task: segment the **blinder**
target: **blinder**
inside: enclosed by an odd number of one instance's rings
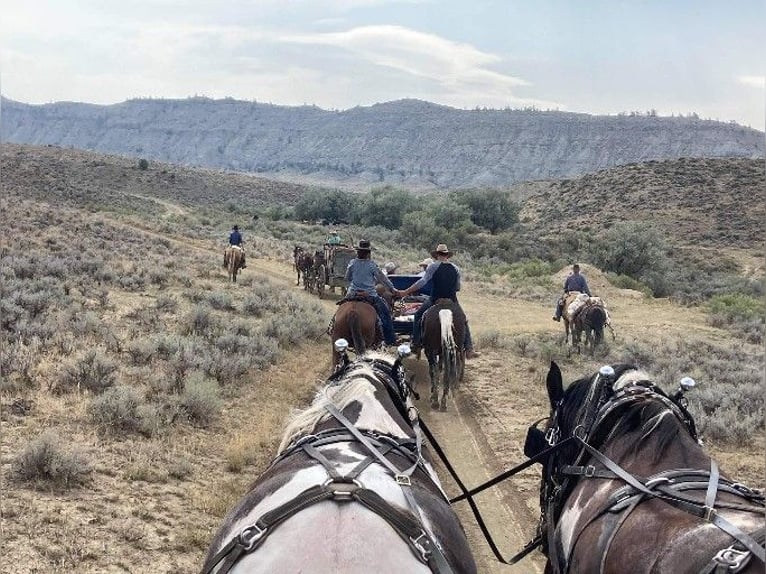
[[[528,428],[523,451],[525,456],[529,458],[533,458],[545,450],[550,446],[547,437],[547,433],[539,428],[537,426],[548,418],[544,418],[537,421]],[[541,462],[546,463],[547,458]]]

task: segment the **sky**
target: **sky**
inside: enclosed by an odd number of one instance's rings
[[[311,105],[337,110],[412,97],[459,108],[534,108],[600,114],[655,110],[660,115],[697,113],[701,118],[738,122],[764,131],[766,104],[765,60],[766,0],[171,0],[3,0],[0,15],[0,92],[9,99],[37,104],[72,100],[106,105],[134,98],[225,97],[284,105]]]

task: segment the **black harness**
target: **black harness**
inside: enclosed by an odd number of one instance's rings
[[[275,527],[307,507],[325,500],[332,500],[339,503],[358,502],[385,520],[409,546],[416,557],[429,567],[434,574],[454,574],[439,544],[426,524],[411,489],[411,475],[418,469],[430,477],[421,454],[422,439],[416,409],[405,406],[409,390],[400,358],[391,366],[382,361],[361,359],[353,363],[341,363],[329,380],[330,385],[338,384],[362,362],[371,366],[375,376],[362,372],[352,376],[366,378],[374,383],[383,383],[399,413],[412,424],[415,434],[413,439],[403,439],[369,431],[360,431],[331,403],[325,408],[344,426],[301,437],[273,461],[272,465],[301,451],[320,463],[328,472],[328,481],[308,488],[289,501],[262,515],[252,524],[244,528],[213,557],[203,574],[227,574],[242,556],[256,550]],[[401,488],[410,508],[404,509],[390,503],[374,491],[364,487],[357,478],[373,462],[380,463],[389,470]],[[340,475],[334,464],[320,452],[319,447],[337,442],[356,442],[362,445],[370,454],[345,475]],[[411,465],[402,471],[388,458],[393,455],[403,459]],[[441,487],[434,483],[442,494]]]
[[[555,541],[555,527],[568,497],[581,478],[621,479],[626,485],[614,492],[600,510],[575,536],[569,548],[574,549],[581,533],[594,521],[608,516],[611,523],[609,535],[600,537],[598,551],[601,556],[601,572],[614,537],[631,512],[643,501],[658,499],[678,509],[708,521],[731,536],[735,543],[716,554],[700,574],[736,573],[741,571],[753,556],[765,562],[764,528],[752,533],[745,533],[718,513],[719,508],[763,514],[764,496],[759,492],[720,477],[717,465],[711,458],[711,470],[683,469],[667,471],[645,478],[633,476],[594,447],[604,442],[612,426],[622,415],[625,406],[644,398],[659,401],[681,421],[693,439],[698,440],[695,425],[682,396],[671,399],[649,381],[636,381],[613,392],[611,376],[599,374],[591,385],[588,395],[576,417],[579,423],[568,437],[562,436],[559,419],[560,403],[553,413],[553,423],[545,434],[547,450],[544,466],[544,479],[541,491],[541,520],[538,537],[552,564],[563,574],[569,571],[570,555],[561,556]],[[572,465],[562,459],[562,448],[573,443],[580,447]],[[728,503],[716,500],[719,491],[739,496],[745,503]],[[704,504],[686,494],[694,491],[705,491]],[[583,464],[589,459],[599,464]]]

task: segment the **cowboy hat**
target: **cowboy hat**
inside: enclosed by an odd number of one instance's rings
[[[359,240],[358,245],[354,248],[358,251],[371,251],[372,249],[371,245],[369,240],[366,240],[363,239]]]
[[[419,263],[419,266],[423,267],[427,267],[433,263],[433,259],[431,258],[427,258],[425,259]]]
[[[431,256],[436,259],[440,255],[448,257],[451,257],[452,254],[447,247],[446,244],[441,243],[437,245],[435,250],[431,252]]]

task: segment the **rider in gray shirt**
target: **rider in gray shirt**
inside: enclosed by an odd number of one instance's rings
[[[386,303],[378,294],[375,288],[376,283],[381,283],[387,287],[395,294],[400,293],[384,273],[380,270],[378,266],[370,257],[372,248],[370,242],[366,240],[360,240],[357,249],[357,257],[349,262],[345,275],[345,279],[350,282],[346,297],[357,295],[362,293],[370,297],[381,320],[385,345],[393,345],[397,343],[390,309]]]

